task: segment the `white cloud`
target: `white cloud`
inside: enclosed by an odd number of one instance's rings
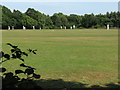
[[[0,2],[116,2],[120,1],[120,0],[99,0],[101,1],[97,0],[0,0]]]

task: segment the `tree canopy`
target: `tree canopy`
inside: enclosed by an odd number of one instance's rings
[[[62,27],[67,26],[65,27],[69,28],[74,25],[77,27],[75,28],[106,28],[106,25],[109,24],[111,28],[115,28],[120,27],[119,22],[120,24],[120,17],[119,19],[120,13],[120,12],[106,12],[106,14],[101,14],[95,15],[92,13],[93,14],[78,15],[74,14],[66,15],[62,13],[54,13],[52,16],[46,15],[45,14],[38,11],[33,8],[28,8],[25,13],[23,13],[18,10],[13,10],[13,12],[8,8],[4,6],[2,6],[2,28],[7,30],[8,26],[13,26],[17,29],[22,29],[24,25],[27,29],[32,29],[32,26],[36,26],[34,27],[38,29],[40,28],[45,29],[60,29],[61,25]]]

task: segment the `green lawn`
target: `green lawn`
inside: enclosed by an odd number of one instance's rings
[[[11,31],[5,30],[2,31],[3,49],[3,50],[7,52],[10,49],[9,46],[5,45],[8,42],[13,43],[11,44],[17,45],[23,50],[30,49],[28,48],[37,49],[37,55],[32,55],[29,57],[24,58],[26,59],[25,63],[32,66],[36,68],[36,72],[41,75],[41,79],[62,79],[66,81],[83,82],[81,83],[92,84],[103,84],[113,82],[117,82],[118,78],[118,37],[118,30],[99,30],[101,29],[95,30],[90,29],[87,29],[83,30],[15,30]],[[3,64],[6,67],[11,71],[20,67],[18,66],[19,62],[13,60]]]

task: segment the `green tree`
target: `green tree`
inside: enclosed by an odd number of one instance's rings
[[[2,29],[2,5],[0,5],[0,29]]]
[[[76,25],[78,28],[81,24],[82,17],[78,15],[73,14],[69,14],[71,15],[66,18],[68,18],[69,26],[74,25]]]
[[[45,25],[46,15],[41,13],[40,12],[35,10],[32,8],[28,8],[28,10],[24,13],[34,19],[38,22],[37,28],[42,27],[40,28],[45,28]]]
[[[37,26],[38,24],[38,22],[30,17],[24,14],[23,15],[23,19],[21,21],[23,26],[25,26],[30,29],[33,27],[31,26]]]
[[[51,18],[54,25],[54,28],[60,28],[60,26],[67,26],[68,25],[68,21],[67,16],[62,13],[55,13]]]
[[[49,15],[47,15],[45,19],[45,28],[48,29],[52,29],[53,27],[53,23]]]
[[[12,16],[13,18],[13,15],[11,11],[11,10],[4,6],[2,6],[2,28],[7,29],[9,25],[10,27],[12,24],[12,20],[13,20]]]
[[[93,14],[87,15],[89,14],[85,14],[83,18],[82,17],[81,25],[86,28],[89,28],[96,25],[97,23],[96,24],[96,19],[94,15]]]
[[[60,19],[59,15],[56,14],[56,13],[51,17],[54,27],[55,28],[59,28],[60,27],[62,23]]]
[[[15,28],[22,28],[24,26],[28,28],[29,29],[31,29],[33,25],[36,26],[38,25],[37,21],[26,15],[17,10],[14,10],[13,12],[14,16],[13,16],[15,19],[17,23],[17,27]]]

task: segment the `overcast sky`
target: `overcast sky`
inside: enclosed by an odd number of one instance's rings
[[[99,1],[101,2],[96,2],[100,0],[30,0],[29,1],[28,3],[28,0],[1,0],[2,1],[1,4],[6,6],[7,7],[12,10],[16,9],[19,10],[24,13],[28,8],[34,8],[34,9],[39,11],[45,14],[49,15],[53,15],[55,13],[61,12],[68,15],[71,14],[76,14],[81,15],[94,13],[95,14],[101,14],[99,13],[105,14],[107,12],[111,12],[118,11],[118,1],[120,0],[101,0]],[[30,2],[30,1],[34,1],[35,2]],[[10,2],[11,1],[13,2]],[[57,2],[58,1],[60,2]]]

